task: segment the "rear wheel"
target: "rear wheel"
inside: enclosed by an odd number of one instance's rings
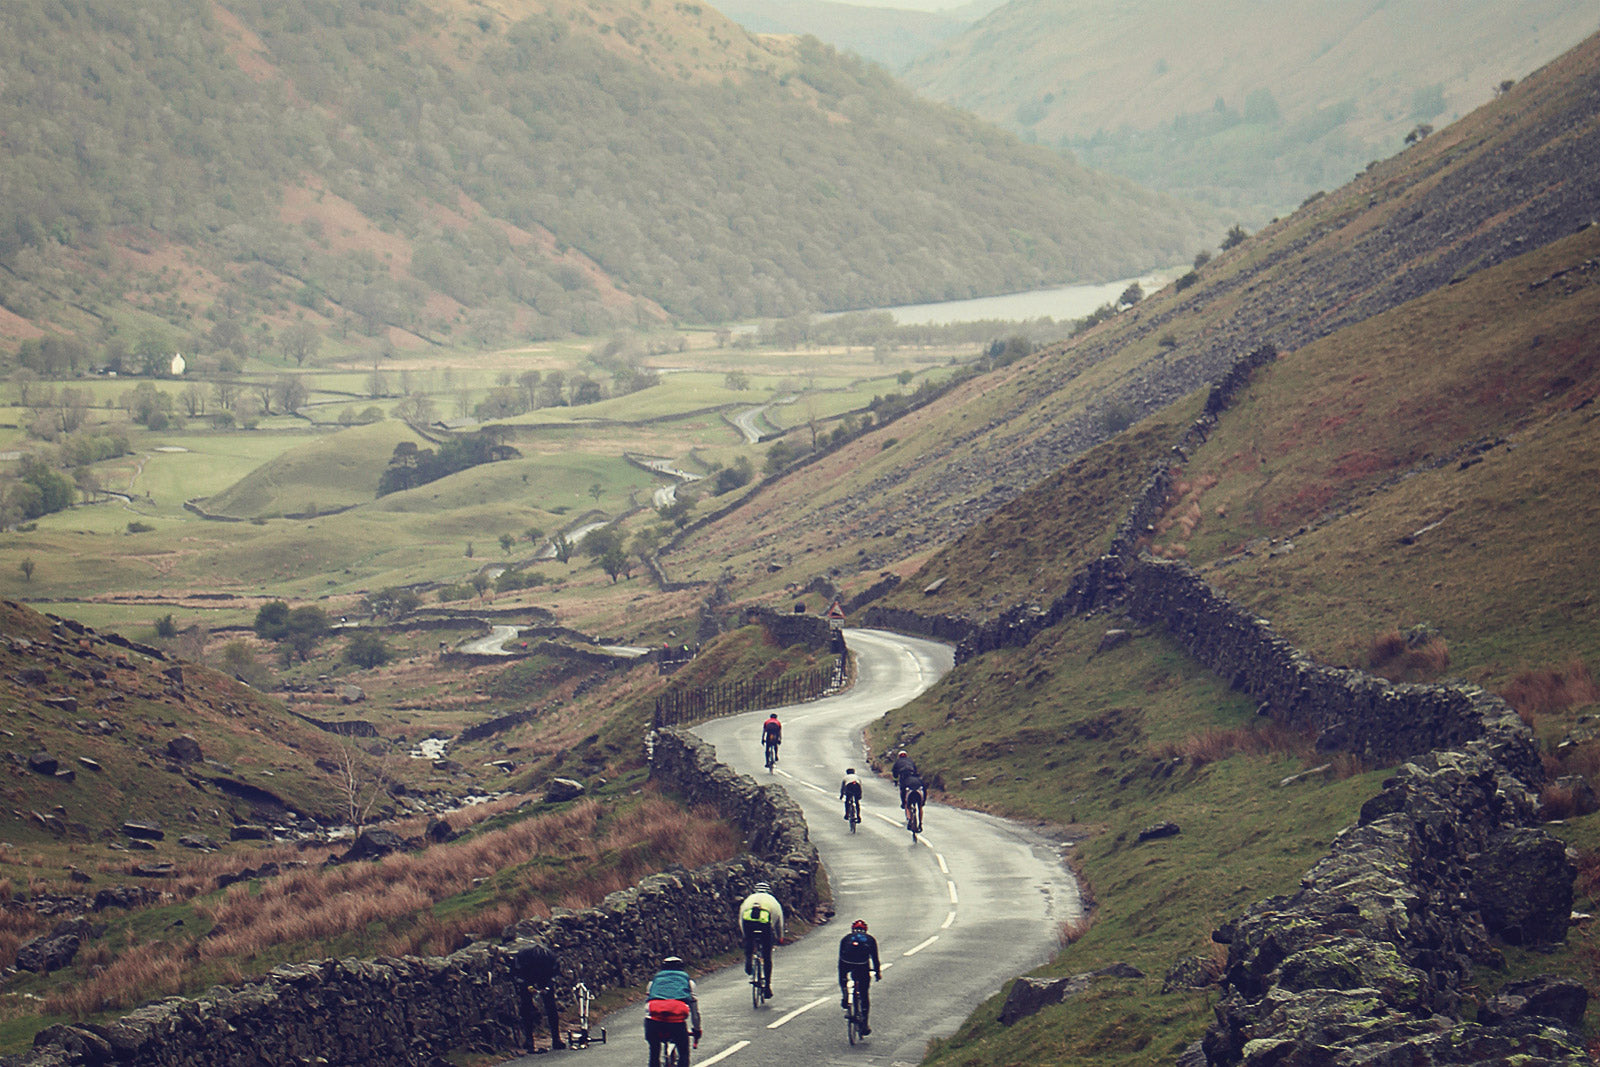
[[[753,1008],[760,1008],[764,1000],[764,992],[766,980],[764,960],[759,947],[753,956],[751,973],[752,1003]]]

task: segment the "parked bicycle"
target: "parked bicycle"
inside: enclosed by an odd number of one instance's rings
[[[575,1025],[567,1029],[567,1043],[569,1048],[580,1049],[596,1042],[605,1044],[607,1039],[606,1030],[603,1026],[599,1028],[597,1037],[591,1029],[589,1019],[593,995],[584,982],[580,981],[572,988],[577,1017]]]

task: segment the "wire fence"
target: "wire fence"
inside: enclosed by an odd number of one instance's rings
[[[846,680],[848,657],[840,654],[832,666],[822,667],[772,682],[734,681],[704,686],[686,687],[668,692],[656,697],[653,725],[657,728],[690,724],[712,718],[804,702],[822,697],[843,687]]]

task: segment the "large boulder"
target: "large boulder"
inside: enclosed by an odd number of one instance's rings
[[[1008,1026],[1066,998],[1086,991],[1090,985],[1087,974],[1056,978],[1019,977],[1013,984],[998,1020]]]
[[[46,973],[70,966],[82,943],[93,936],[93,926],[88,920],[80,918],[58,923],[49,933],[33,940],[17,949],[15,965],[18,969],[39,973]]]
[[[203,761],[203,752],[197,739],[189,734],[183,734],[169,739],[166,748],[166,757],[178,763],[194,763]]]
[[[553,779],[547,784],[543,798],[545,803],[550,804],[568,801],[583,795],[585,788],[582,783],[570,778],[559,777]]]
[[[1546,946],[1564,942],[1571,914],[1576,869],[1563,842],[1540,829],[1521,827],[1496,835],[1475,863],[1472,892],[1489,933],[1512,945]]]
[[[1588,990],[1580,983],[1570,979],[1547,976],[1540,976],[1532,979],[1510,983],[1480,1008],[1477,1021],[1491,1025],[1502,1024],[1518,1018],[1536,1017],[1554,1019],[1575,1032],[1581,1027],[1589,996]]]

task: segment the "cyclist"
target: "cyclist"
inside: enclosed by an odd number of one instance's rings
[[[861,782],[854,768],[849,767],[841,784],[839,796],[845,803],[845,821],[850,821],[852,803],[854,806],[859,820],[859,805],[862,794],[862,787]]]
[[[868,933],[868,924],[859,918],[852,923],[850,933],[840,940],[838,962],[838,976],[841,993],[841,1008],[850,1011],[847,977],[852,976],[861,995],[862,1015],[858,1021],[860,1033],[864,1035],[871,1033],[867,1020],[870,1009],[870,992],[869,969],[881,982],[881,970],[876,939]]]
[[[647,1013],[644,1025],[646,1038],[649,1043],[649,1067],[660,1067],[661,1047],[671,1040],[677,1047],[679,1067],[689,1067],[689,1039],[692,1033],[696,1046],[702,1034],[701,1022],[695,985],[689,977],[683,960],[676,956],[668,956],[662,962],[661,968],[652,979],[648,989]]]
[[[556,954],[544,941],[532,940],[516,948],[511,959],[511,970],[517,993],[520,1019],[527,1049],[531,1052],[535,1051],[535,1035],[538,1028],[533,996],[536,990],[541,1000],[545,1020],[550,1028],[552,1049],[561,1049],[565,1046],[559,1035],[559,1021],[554,989],[554,983],[559,974],[559,962]]]
[[[763,746],[771,746],[772,752],[772,761],[776,762],[778,755],[778,750],[782,740],[782,726],[776,712],[772,712],[762,725],[762,738]]]
[[[755,885],[753,892],[744,898],[739,909],[740,926],[742,931],[746,974],[752,973],[752,956],[755,949],[760,947],[765,968],[765,984],[762,992],[765,997],[772,998],[772,945],[783,940],[784,920],[782,907],[772,894],[770,885],[764,881]]]
[[[927,792],[925,784],[919,775],[914,771],[901,781],[903,800],[903,808],[906,814],[908,827],[915,826],[921,828],[921,812],[926,802]],[[913,810],[915,810],[915,819],[913,822]]]
[[[905,750],[899,750],[891,768],[892,775],[900,789],[902,808],[905,803],[906,788],[904,783],[907,776],[917,774],[916,765]]]

